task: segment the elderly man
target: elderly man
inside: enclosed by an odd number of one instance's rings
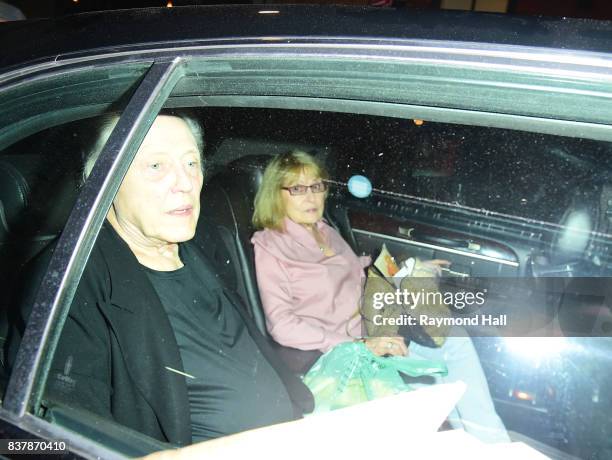
[[[47,395],[86,409],[160,440],[183,445],[261,426],[294,419],[313,409],[312,394],[278,359],[265,338],[260,334],[238,299],[219,279],[200,246],[193,241],[200,209],[200,194],[203,182],[201,153],[192,123],[182,117],[161,115],[156,119],[139,150],[113,202],[84,272],[62,333],[47,386]]]

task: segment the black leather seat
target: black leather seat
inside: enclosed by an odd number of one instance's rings
[[[79,186],[76,172],[78,165],[69,164],[64,167],[57,165],[51,169],[46,162],[54,160],[37,155],[12,155],[0,157],[0,260],[3,267],[14,273],[60,234],[76,199]]]
[[[261,181],[264,169],[273,156],[265,155],[250,155],[231,162],[222,171],[217,173],[206,182],[201,197],[201,215],[199,223],[200,232],[206,233],[207,229],[217,232],[227,255],[225,263],[234,274],[235,280],[235,287],[249,308],[251,314],[262,333],[268,335],[265,322],[265,318],[258,289],[256,278],[253,247],[250,240],[255,230],[251,224],[254,198]],[[319,351],[304,351],[278,345],[278,351],[286,363],[294,372],[301,374],[308,370],[320,355]],[[224,263],[218,259],[217,263]]]
[[[75,166],[48,168],[41,155],[7,155],[0,157],[0,285],[4,287],[0,292],[0,343],[2,347],[9,330],[9,317],[20,302],[20,286],[28,281],[22,281],[22,273],[24,266],[38,254],[60,234],[75,201],[78,191],[78,180],[75,174]]]
[[[201,197],[201,214],[199,225],[203,233],[207,233],[207,227],[213,225],[221,241],[225,246],[228,259],[225,263],[230,266],[235,278],[235,288],[250,308],[251,313],[258,327],[263,333],[267,333],[263,311],[256,282],[254,260],[250,239],[254,231],[251,221],[253,210],[253,200],[258,187],[261,181],[263,170],[271,157],[267,156],[251,156],[231,163],[222,171],[213,176],[205,185]],[[218,261],[222,265],[223,261]]]

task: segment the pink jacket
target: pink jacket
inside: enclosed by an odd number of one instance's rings
[[[256,232],[251,240],[254,245],[257,279],[269,333],[279,344],[301,349],[327,351],[335,345],[361,336],[361,318],[358,312],[365,279],[364,268],[371,263],[370,257],[358,257],[337,232],[323,221],[317,223],[318,228],[335,253],[333,257],[325,257],[311,234],[303,227],[286,218],[285,223],[286,232],[280,232],[268,229]]]

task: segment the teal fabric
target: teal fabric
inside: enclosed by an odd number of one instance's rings
[[[314,413],[323,412],[345,407],[370,400],[411,390],[411,386],[405,383],[400,373],[413,377],[432,375],[447,375],[447,369],[444,361],[437,361],[395,356],[389,357],[381,357],[374,355],[362,342],[346,342],[338,345],[322,356],[318,360],[304,377],[303,381],[309,387],[315,398],[315,408]]]

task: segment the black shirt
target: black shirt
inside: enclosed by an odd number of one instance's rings
[[[188,242],[180,246],[180,256],[184,266],[178,270],[167,272],[156,271],[143,267],[157,292],[168,315],[181,355],[189,396],[192,427],[192,437],[194,442],[243,431],[249,429],[294,419],[292,405],[285,387],[276,372],[263,356],[250,335],[236,308],[241,308],[233,304],[202,254]],[[177,373],[176,368],[166,370]]]

